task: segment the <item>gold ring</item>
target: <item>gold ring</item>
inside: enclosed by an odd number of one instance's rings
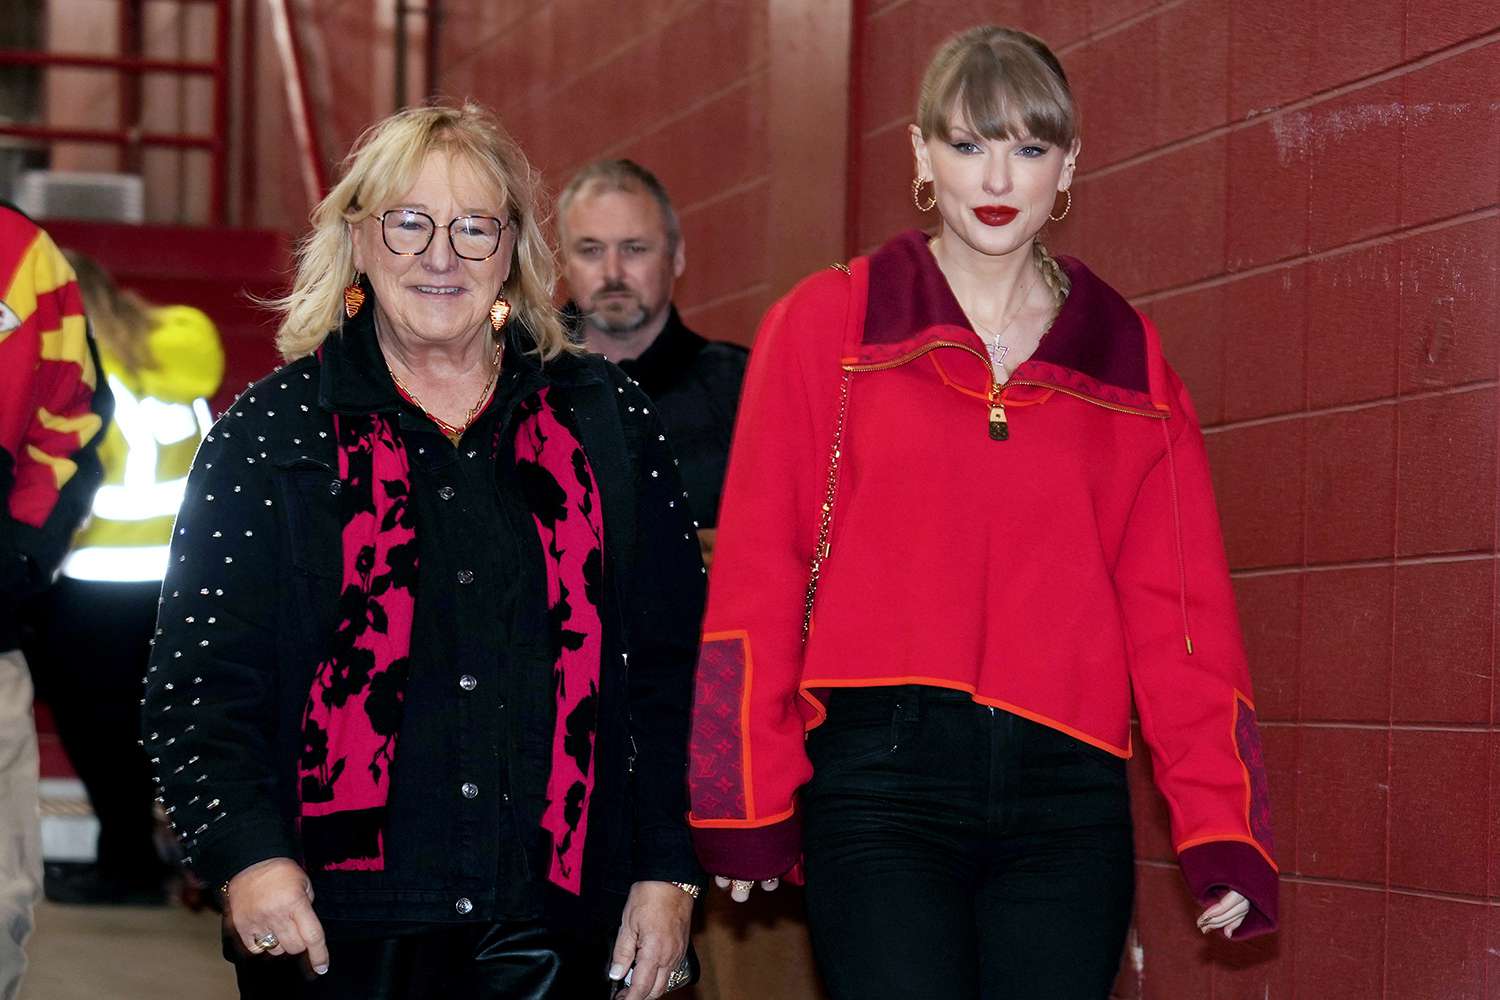
[[[731,880],[731,888],[733,892],[743,892],[747,893],[753,888],[754,882],[751,880]]]
[[[260,951],[268,951],[273,950],[280,945],[279,939],[273,931],[268,931],[254,939],[254,943]]]

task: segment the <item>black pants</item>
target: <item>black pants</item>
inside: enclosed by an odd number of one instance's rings
[[[610,941],[599,935],[588,939],[551,932],[541,922],[518,921],[505,923],[465,925],[381,938],[346,938],[333,926],[329,926],[329,972],[320,978],[309,973],[305,957],[234,956],[241,1000],[474,1000],[607,1000],[613,989],[606,975]],[[233,942],[226,942],[226,951],[237,950]]]
[[[804,790],[806,898],[814,953],[835,1000],[876,997],[924,1000],[1104,1000],[1118,970],[1133,899],[1133,841],[1124,761],[1048,727],[974,703],[966,694],[927,686],[834,690],[826,723],[808,734],[814,777]]]
[[[159,883],[164,870],[154,846],[153,791],[149,762],[139,745],[142,699],[161,586],[159,582],[113,583],[79,581],[64,577],[28,611],[35,630],[26,648],[39,693],[52,709],[62,745],[85,787],[99,824],[98,861],[101,873],[124,882]]]

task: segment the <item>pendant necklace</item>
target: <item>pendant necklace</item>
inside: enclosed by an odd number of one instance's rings
[[[995,331],[970,318],[975,326],[991,334],[993,341],[980,336],[990,360],[994,382],[998,385],[1007,381],[1009,376],[1003,364],[1004,359],[1009,350],[1009,345],[1001,344],[1001,338],[1016,319],[1035,282],[1036,268],[1031,266],[1031,280],[1027,284],[1025,291],[1018,296],[1003,324]]]

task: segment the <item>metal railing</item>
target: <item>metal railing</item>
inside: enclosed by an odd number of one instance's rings
[[[231,85],[234,7],[240,7],[238,68],[240,137],[237,163],[238,223],[243,226],[254,222],[257,176],[255,132],[257,9],[266,5],[297,152],[298,169],[309,206],[317,203],[329,189],[328,165],[314,103],[297,0],[135,0],[120,0],[119,55],[104,55],[0,48],[0,65],[82,69],[116,73],[120,76],[118,128],[94,128],[0,122],[0,135],[47,143],[75,142],[117,147],[117,170],[139,172],[142,152],[150,147],[205,151],[211,159],[210,223],[228,225],[231,142]],[[204,61],[146,58],[141,53],[141,12],[147,2],[214,6],[214,44],[212,60]],[[141,80],[150,73],[210,79],[213,86],[212,131],[208,134],[145,131],[142,127]],[[441,0],[397,0],[394,21],[395,107],[404,104],[407,84],[408,17],[426,19],[425,92],[429,98],[437,89],[442,9]]]
[[[32,124],[0,124],[0,135],[46,142],[74,142],[116,146],[121,171],[137,168],[141,151],[148,147],[206,150],[211,159],[210,216],[215,225],[227,223],[228,181],[231,19],[231,0],[170,0],[179,4],[211,4],[215,10],[214,57],[208,62],[144,58],[139,55],[140,43],[139,21],[143,0],[121,0],[120,37],[124,55],[112,56],[58,52],[0,49],[0,65],[91,69],[121,74],[119,129],[91,129]],[[209,77],[213,82],[212,131],[206,135],[142,131],[141,123],[140,81],[145,74]],[[253,3],[247,3],[247,20]]]

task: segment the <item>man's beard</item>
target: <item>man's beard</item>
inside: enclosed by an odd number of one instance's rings
[[[639,297],[632,295],[634,302],[634,308],[626,312],[613,311],[609,312],[596,308],[584,314],[584,318],[588,325],[602,333],[614,336],[627,336],[640,330],[648,321],[651,315]],[[622,286],[605,286],[595,297],[611,293],[629,293],[629,289]]]

